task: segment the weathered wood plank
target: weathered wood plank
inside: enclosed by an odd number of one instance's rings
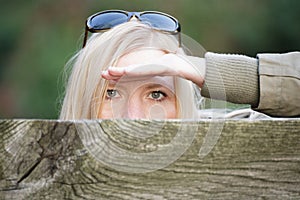
[[[80,121],[75,122],[48,120],[0,120],[0,199],[154,199],[300,199],[300,119],[295,119],[271,121],[267,120],[253,121],[244,120],[214,121],[183,121],[178,120],[162,121],[127,120]]]

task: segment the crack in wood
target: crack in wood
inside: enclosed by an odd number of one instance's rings
[[[26,171],[28,172],[24,173],[24,175],[17,181],[17,185],[20,183],[29,176],[40,163],[42,160],[42,158],[39,158],[35,164],[28,170]]]

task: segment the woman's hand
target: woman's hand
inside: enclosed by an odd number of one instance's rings
[[[108,80],[116,81],[132,81],[144,79],[149,77],[158,76],[177,76],[189,80],[193,82],[201,88],[203,86],[205,73],[205,59],[203,58],[194,57],[169,53],[165,54],[158,58],[153,60],[153,59],[143,63],[126,66],[110,67],[106,70],[102,72],[102,77]]]

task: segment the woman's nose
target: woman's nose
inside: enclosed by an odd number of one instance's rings
[[[118,118],[137,119],[146,118],[145,111],[144,113],[145,107],[145,105],[139,95],[134,93],[135,94],[131,94],[131,96],[124,95],[122,98],[112,101],[111,102],[110,106],[112,118]]]
[[[143,104],[139,104],[141,103],[136,101],[135,102],[129,101],[127,107],[128,108],[124,110],[127,112],[123,113],[126,115],[126,118],[133,119],[139,119],[146,118],[146,116],[144,112],[144,109],[142,105]]]
[[[140,101],[129,101],[127,106],[125,107],[122,118],[137,119],[165,119],[166,117],[166,112],[164,108],[162,106],[158,105],[154,105],[148,106],[144,103]]]

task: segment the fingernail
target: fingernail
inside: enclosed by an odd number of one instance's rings
[[[102,78],[104,76],[106,76],[108,75],[108,71],[106,70],[104,71],[102,71],[101,74]]]

